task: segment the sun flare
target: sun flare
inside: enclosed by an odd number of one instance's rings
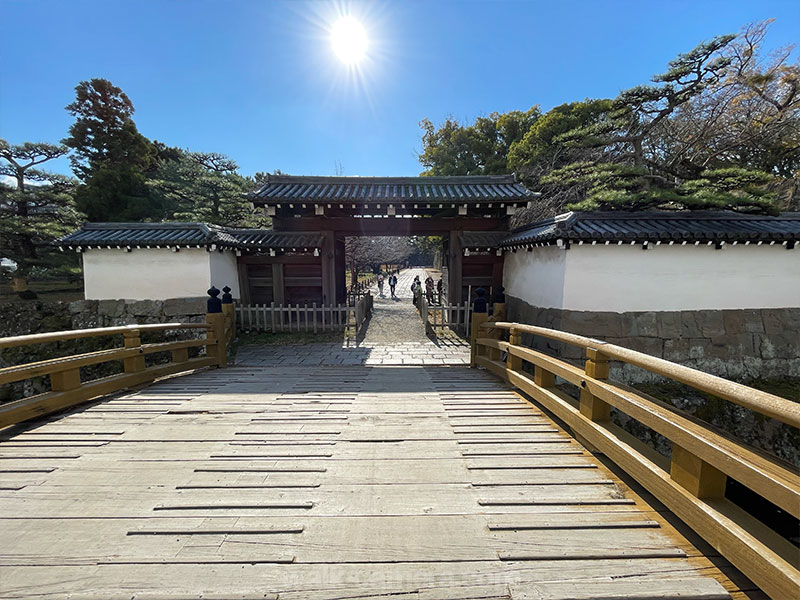
[[[332,25],[331,32],[331,41],[333,49],[338,58],[344,63],[348,65],[356,65],[365,57],[368,43],[366,33],[361,23],[352,17],[348,16],[341,18]]]

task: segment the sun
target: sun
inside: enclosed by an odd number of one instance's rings
[[[349,16],[344,16],[334,23],[331,29],[331,41],[333,49],[335,53],[341,61],[347,65],[356,65],[365,57],[368,44],[366,33],[361,23],[357,20]]]

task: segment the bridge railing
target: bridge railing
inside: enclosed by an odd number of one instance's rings
[[[800,427],[800,404],[687,367],[595,339],[541,327],[508,322],[486,322],[486,314],[473,315],[473,331],[483,332],[472,338],[472,365],[482,366],[524,391],[570,427],[576,438],[592,450],[606,455],[648,490],[772,598],[796,598],[800,589],[800,549],[724,496],[729,477],[796,517],[800,519],[800,478],[792,465],[754,450],[744,444],[718,432],[714,427],[642,392],[609,379],[610,360],[621,361],[742,406],[795,427]],[[612,407],[672,441],[672,459],[665,457],[610,421]],[[532,334],[585,349],[587,359],[583,368],[522,345],[522,334]],[[556,386],[556,377],[580,389],[578,400]],[[509,342],[497,339],[507,331]]]
[[[12,366],[0,369],[0,385],[13,383],[43,376],[49,376],[50,391],[0,405],[0,428],[61,410],[91,399],[135,386],[151,382],[160,377],[205,367],[226,366],[228,343],[231,337],[229,315],[221,312],[207,314],[207,323],[175,323],[132,325],[56,332],[0,338],[0,350],[11,348],[105,336],[121,336],[123,346]],[[80,368],[112,361],[122,361],[124,373],[82,382]],[[206,337],[144,344],[140,341],[143,333],[183,331],[202,330]],[[169,362],[146,367],[145,358],[149,354],[169,352]],[[205,355],[189,358],[189,349],[205,347]]]

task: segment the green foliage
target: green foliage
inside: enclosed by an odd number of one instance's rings
[[[156,154],[165,149],[153,145],[149,140],[139,133],[132,119],[134,111],[133,104],[123,91],[104,78],[80,82],[76,88],[76,101],[65,107],[76,119],[63,143],[73,150],[71,161],[75,174],[84,183],[76,191],[76,205],[93,221],[121,221],[160,220],[164,215],[157,201],[148,195],[145,172],[151,165]]]
[[[158,221],[163,220],[164,212],[157,198],[152,197],[146,184],[147,180],[143,172],[134,166],[120,164],[96,168],[87,182],[77,187],[75,194],[76,203],[80,210],[85,213],[89,221],[110,222]]]
[[[236,227],[254,227],[265,226],[267,219],[260,213],[254,212],[245,194],[254,187],[254,182],[238,174],[236,163],[223,155],[216,153],[202,153],[177,150],[177,159],[161,161],[148,184],[154,197],[159,198],[159,203],[164,209],[168,220],[203,222]]]
[[[514,142],[510,147],[508,155],[508,169],[523,174],[536,174],[565,165],[575,158],[576,154],[557,141],[560,136],[577,128],[597,127],[611,108],[611,100],[587,100],[583,102],[567,103],[555,107],[535,121],[518,141]]]
[[[703,171],[699,178],[673,184],[664,181],[644,168],[631,165],[608,163],[593,164],[584,162],[572,164],[553,172],[543,179],[544,183],[566,186],[588,186],[585,199],[566,206],[570,210],[638,210],[655,209],[678,210],[733,210],[742,212],[775,213],[774,195],[767,187],[774,178],[765,173],[738,168],[717,169]]]
[[[582,197],[568,204],[567,208],[585,210],[640,210],[650,208],[681,210],[719,209],[775,213],[775,195],[768,189],[775,180],[768,173],[754,169],[731,153],[715,152],[713,160],[695,161],[691,146],[687,146],[683,139],[699,140],[710,118],[718,118],[714,111],[721,109],[712,102],[699,100],[713,94],[725,82],[734,58],[722,53],[737,37],[728,35],[718,37],[671,61],[667,72],[652,79],[659,85],[638,86],[622,92],[613,102],[603,119],[577,127],[555,139],[572,148],[595,148],[600,154],[594,160],[575,163],[552,171],[541,182],[563,189],[580,189]],[[701,113],[698,109],[687,119],[687,113],[702,106],[711,109]],[[736,102],[723,103],[724,109],[732,112]]]
[[[13,277],[25,280],[34,269],[68,269],[69,258],[49,245],[53,240],[75,229],[83,217],[76,211],[72,196],[74,182],[64,176],[48,173],[37,166],[64,155],[68,149],[51,144],[26,142],[20,145],[11,145],[0,139],[0,174],[15,178],[16,187],[0,184],[0,256],[14,261],[17,266]]]
[[[76,87],[76,100],[65,108],[76,120],[69,130],[69,136],[63,140],[63,144],[72,149],[71,161],[76,175],[83,181],[89,180],[96,169],[122,164],[144,170],[149,166],[155,150],[149,140],[139,133],[132,119],[134,108],[132,103],[126,94],[108,80],[95,78],[88,81],[82,81]]]
[[[426,169],[422,174],[437,176],[505,174],[509,172],[507,158],[510,147],[520,140],[541,115],[539,108],[535,106],[525,112],[513,111],[504,114],[492,113],[487,117],[478,117],[471,126],[463,126],[453,118],[449,118],[437,128],[430,120],[425,119],[420,122],[420,126],[423,130],[423,151],[418,158]]]

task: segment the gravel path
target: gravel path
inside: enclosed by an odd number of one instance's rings
[[[373,313],[361,344],[368,346],[375,346],[388,345],[406,342],[416,342],[421,344],[432,343],[426,336],[425,329],[416,307],[412,303],[411,285],[416,275],[424,282],[425,274],[424,269],[406,269],[399,274],[396,290],[396,298],[391,298],[388,283],[384,283],[384,296],[379,295],[377,283],[370,290],[374,297]]]

